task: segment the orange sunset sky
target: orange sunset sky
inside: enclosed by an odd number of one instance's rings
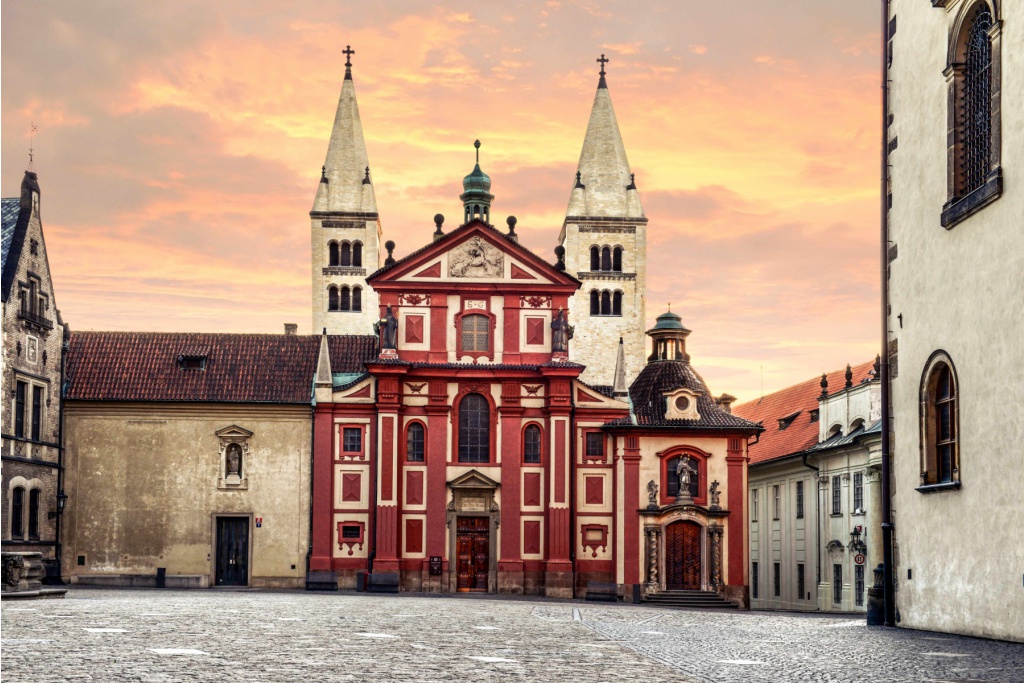
[[[280,332],[285,321],[310,331],[310,229],[309,216],[342,82],[345,44],[355,48],[353,73],[385,238],[397,241],[396,258],[428,243],[437,211],[457,224],[462,177],[473,168],[473,139],[482,139],[481,165],[493,180],[495,225],[514,213],[523,244],[552,261],[596,85],[599,53],[608,54],[608,85],[649,224],[647,312],[650,324],[669,302],[692,332],[687,349],[712,390],[751,399],[829,370],[872,359],[878,350],[878,193],[879,113],[877,3],[824,0],[455,2],[373,1],[72,2],[47,0],[2,5],[2,195],[16,196],[28,159],[30,121],[36,123],[34,167],[43,191],[42,213],[58,308],[73,330]]]

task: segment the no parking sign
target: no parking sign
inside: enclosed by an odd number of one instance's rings
[[[859,553],[855,555],[854,560],[855,564],[859,565],[863,565],[865,562],[865,557],[863,554]]]

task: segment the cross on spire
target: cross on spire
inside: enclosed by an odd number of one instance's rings
[[[604,69],[605,64],[611,61],[607,58],[603,52],[600,57],[595,61],[601,64],[601,68],[599,74],[602,78],[606,75],[605,68]]]
[[[345,64],[346,68],[351,68],[352,64],[351,63],[351,55],[355,54],[355,51],[351,49],[351,45],[346,45],[346,49],[341,52],[346,55],[346,62]]]

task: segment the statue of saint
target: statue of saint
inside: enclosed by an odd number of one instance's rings
[[[698,473],[698,469],[692,463],[689,457],[680,457],[677,465],[676,472],[679,483],[678,497],[690,496],[690,487],[692,476]]]
[[[552,339],[551,344],[552,352],[568,353],[568,342],[573,336],[574,328],[567,323],[564,316],[564,308],[559,308],[555,318],[550,325],[552,332]]]
[[[236,444],[229,444],[227,451],[226,464],[227,476],[240,476],[241,462],[241,448]]]
[[[721,493],[719,489],[719,483],[716,479],[711,485],[709,490],[710,504],[711,508],[716,508],[720,507],[720,497]]]
[[[658,485],[653,479],[648,482],[647,487],[649,498],[649,507],[654,508],[658,507],[657,499],[658,493]]]
[[[386,309],[385,317],[381,319],[375,327],[378,331],[382,333],[382,349],[397,349],[397,338],[398,318],[392,313],[392,308],[389,304]]]

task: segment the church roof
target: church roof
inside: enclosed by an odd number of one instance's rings
[[[20,210],[20,198],[16,197],[12,198],[3,198],[0,202],[0,217],[2,217],[2,250],[0,250],[0,263],[5,271],[7,268],[7,258],[10,251],[11,244],[17,224]]]
[[[766,429],[757,443],[749,447],[750,464],[765,462],[803,452],[818,443],[819,423],[811,420],[811,412],[818,409],[818,398],[821,392],[819,376],[764,396],[757,400],[733,406],[733,413],[752,421],[762,423]],[[854,386],[871,376],[874,362],[867,362],[852,368]],[[837,388],[845,385],[845,368],[827,374],[828,385]]]
[[[349,69],[343,82],[324,166],[322,178],[318,188],[313,208],[313,212],[330,212],[376,214],[378,210],[373,185],[367,170],[369,164],[353,82]]]
[[[663,360],[648,363],[631,385],[629,391],[637,426],[684,427],[699,429],[729,429],[755,431],[759,428],[753,422],[727,412],[716,403],[704,381],[688,361]],[[665,394],[681,388],[688,388],[697,395],[697,410],[701,419],[666,419],[667,404]],[[616,426],[632,424],[627,418],[611,424]]]
[[[645,218],[635,186],[608,89],[602,77],[596,92],[578,165],[579,179],[572,191],[566,213],[566,217],[584,217]]]
[[[68,399],[100,401],[197,402],[309,404],[321,337],[277,334],[173,333],[140,332],[72,332],[67,359]],[[375,338],[364,336],[337,336],[329,339],[332,367],[337,363],[338,372],[358,372],[363,370],[362,362],[376,354]],[[201,368],[182,368],[182,357],[201,359]]]

